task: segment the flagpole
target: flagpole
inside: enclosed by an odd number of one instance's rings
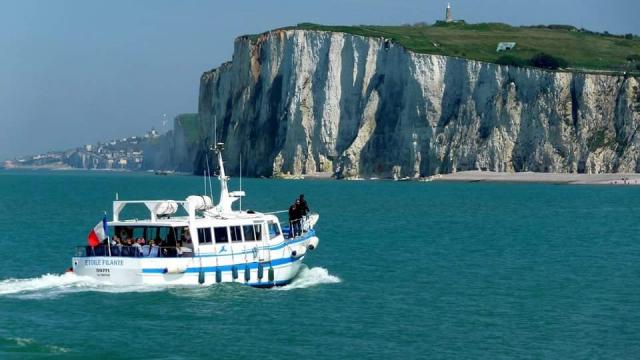
[[[103,228],[107,237],[107,244],[109,256],[110,257],[112,256],[111,252],[110,239],[108,232],[107,223],[106,221],[107,213],[108,212],[104,211],[103,224]]]

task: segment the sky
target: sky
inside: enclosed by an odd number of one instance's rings
[[[55,150],[62,150],[96,142],[142,134],[154,127],[162,131],[169,130],[174,116],[181,113],[197,112],[199,79],[201,74],[231,59],[234,37],[304,22],[351,25],[364,24],[391,25],[420,22],[432,22],[443,18],[447,1],[421,0],[244,0],[227,1],[111,0],[0,0],[0,160]],[[503,22],[515,25],[550,24],[568,24],[596,31],[640,34],[640,0],[452,0],[454,17],[469,22]],[[162,127],[163,119],[168,119],[169,126]]]

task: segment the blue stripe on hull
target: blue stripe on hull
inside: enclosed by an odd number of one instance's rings
[[[223,272],[227,272],[231,271],[234,266],[239,270],[244,270],[247,266],[250,269],[257,269],[260,262],[251,262],[249,263],[241,263],[229,265],[212,266],[200,267],[193,267],[185,269],[185,273],[215,272],[219,269]],[[273,260],[269,262],[262,262],[263,265],[270,266],[276,266],[288,264],[303,259],[301,258],[295,258],[290,257],[286,258],[282,258]],[[165,268],[143,268],[141,273],[150,274],[161,274],[165,273]]]
[[[285,286],[291,283],[292,279],[291,280],[287,280],[270,282],[250,283],[246,283],[246,285],[253,287],[260,288],[269,288],[274,287]]]

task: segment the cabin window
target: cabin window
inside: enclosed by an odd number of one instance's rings
[[[154,242],[159,243],[167,239],[167,235],[169,231],[169,228],[165,227],[149,227],[147,230],[147,239],[150,240],[154,240]]]
[[[122,240],[126,240],[129,236],[127,230],[127,228],[123,227],[116,226],[114,229],[113,233],[112,238],[116,238]]]
[[[228,243],[229,239],[227,231],[227,227],[215,227],[214,230],[215,242],[218,243]]]
[[[165,233],[165,237],[161,237],[160,232],[161,227],[149,227],[147,230],[147,238],[148,240],[152,240],[160,242],[162,241],[162,238],[166,238],[166,227],[164,233]]]
[[[253,226],[254,228],[255,234],[255,238],[258,242],[259,241],[263,240],[262,233],[262,224],[254,224]]]
[[[112,239],[117,242],[119,242],[123,245],[127,245],[130,241],[135,242],[143,238],[146,244],[153,240],[157,244],[163,244],[171,246],[175,246],[176,232],[181,229],[166,227],[144,226],[115,226],[113,232]]]
[[[245,225],[242,227],[245,241],[255,241],[256,239],[254,231],[253,225]]]
[[[147,228],[145,227],[134,227],[132,233],[133,234],[132,236],[134,240],[143,239],[147,240],[146,233]]]
[[[204,245],[208,244],[212,244],[211,229],[209,228],[198,228],[198,234],[199,244]]]
[[[122,242],[122,240],[126,241],[130,239],[132,240],[136,240],[142,237],[146,239],[146,228],[142,227],[116,227],[114,235],[118,237]]]
[[[192,243],[192,239],[190,231],[188,227],[185,227],[181,228],[173,228],[171,229],[173,234],[170,233],[172,239],[179,239],[183,242],[183,244],[190,244]]]
[[[241,226],[232,226],[230,228],[229,226],[231,237],[231,241],[234,242],[241,242],[242,240]]]
[[[269,227],[269,231],[270,239],[272,239],[276,237],[281,234],[280,231],[278,224],[272,221],[269,221],[268,226]]]

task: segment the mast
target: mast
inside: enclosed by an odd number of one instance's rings
[[[217,213],[233,213],[232,206],[233,202],[240,199],[245,195],[243,191],[237,191],[229,192],[228,187],[228,183],[229,177],[227,177],[224,167],[224,163],[222,157],[222,152],[224,147],[224,143],[217,143],[214,150],[217,155],[219,168],[220,170],[218,178],[220,182],[220,196],[218,205],[214,208]]]
[[[240,152],[239,158],[240,156],[239,165],[240,168],[239,173],[240,171],[239,178],[239,182],[240,192],[242,192],[242,153]],[[240,197],[239,202],[239,210],[242,211],[242,197]]]
[[[231,201],[228,190],[228,178],[225,173],[224,164],[222,157],[223,143],[217,143],[215,147],[215,151],[217,154],[218,159],[218,163],[220,171],[218,178],[220,182],[220,194],[219,205],[222,211],[231,211]]]

